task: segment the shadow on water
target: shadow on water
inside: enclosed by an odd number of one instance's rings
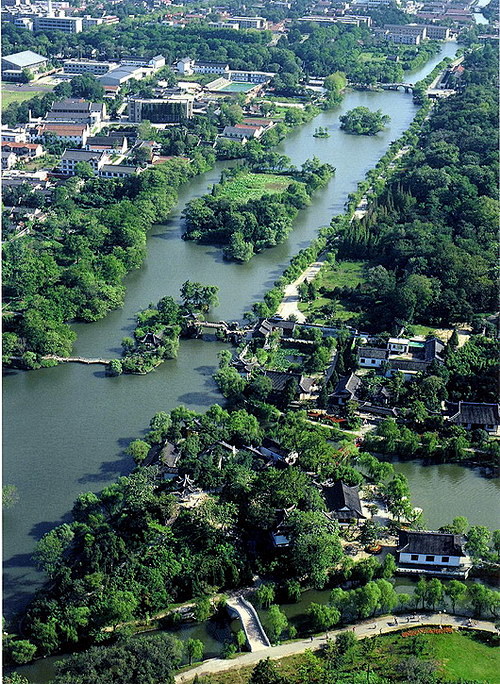
[[[32,526],[29,535],[38,541],[47,533],[51,531],[55,527],[59,526],[63,524],[72,522],[72,515],[68,512],[58,520],[52,521],[43,521],[39,522]]]
[[[102,463],[98,472],[89,473],[84,475],[77,480],[80,484],[101,483],[107,483],[111,480],[114,480],[122,476],[128,475],[133,467],[133,463],[130,457],[126,455],[122,455],[122,457],[117,459],[114,461],[107,461]]]

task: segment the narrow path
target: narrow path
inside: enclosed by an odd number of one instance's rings
[[[326,255],[322,255],[317,261],[312,264],[293,282],[285,288],[283,299],[277,311],[278,315],[287,320],[290,315],[294,315],[299,323],[303,323],[306,319],[305,315],[299,310],[298,305],[299,301],[298,286],[306,280],[311,281],[317,276],[326,259]]]
[[[96,358],[74,357],[63,357],[55,355],[48,355],[41,357],[44,359],[51,359],[60,362],[80,363],[85,364],[95,364],[106,365],[110,363],[110,359]]]
[[[196,676],[223,671],[255,664],[260,660],[268,657],[273,660],[279,659],[287,656],[303,653],[307,650],[317,650],[323,645],[328,637],[334,636],[344,631],[352,631],[357,637],[362,639],[373,636],[425,625],[462,627],[476,629],[493,633],[498,633],[492,622],[482,620],[474,622],[473,627],[469,623],[468,618],[440,613],[418,616],[414,618],[410,615],[398,616],[397,620],[390,616],[383,616],[359,623],[352,627],[331,631],[309,639],[292,642],[268,648],[264,651],[247,653],[233,660],[211,659],[190,670],[176,675],[175,680],[176,684],[183,684],[191,681]]]
[[[227,605],[238,614],[242,622],[245,633],[251,652],[260,651],[271,647],[270,642],[265,632],[255,609],[248,601],[241,596],[238,596],[227,600]]]

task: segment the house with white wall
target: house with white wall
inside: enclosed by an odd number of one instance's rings
[[[465,541],[462,535],[450,533],[429,531],[399,530],[399,542],[397,548],[398,572],[405,574],[428,574],[436,576],[467,577],[471,566],[471,562],[464,548]]]

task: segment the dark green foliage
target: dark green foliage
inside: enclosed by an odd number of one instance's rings
[[[497,128],[498,113],[496,86],[488,71],[479,69],[496,64],[496,56],[485,49],[464,60],[469,82],[477,75],[482,85],[469,84],[461,94],[439,103],[423,130],[418,147],[406,160],[404,173],[391,179],[364,219],[345,225],[338,252],[341,257],[364,256],[372,262],[366,283],[354,290],[342,294],[363,312],[362,323],[377,331],[386,330],[401,322],[447,325],[472,321],[477,312],[494,310],[496,298],[495,268],[498,219],[497,184],[498,157]]]
[[[356,135],[374,135],[383,129],[390,120],[390,116],[384,115],[380,109],[373,112],[365,107],[361,106],[349,111],[344,115],[340,117],[341,124],[341,128],[348,133]]]
[[[181,646],[177,640],[166,634],[124,639],[112,646],[94,647],[80,654],[73,656],[58,666],[58,673],[54,680],[55,684],[116,684],[136,684],[140,682],[144,684],[155,684],[160,681],[164,684],[172,684],[174,680],[173,675],[180,662]]]
[[[4,324],[4,332],[13,356],[21,356],[26,352],[42,355],[53,354],[69,356],[76,334],[64,323],[72,319],[95,321],[122,304],[124,293],[122,279],[126,272],[141,265],[145,252],[146,233],[154,221],[163,220],[177,200],[176,188],[193,175],[207,168],[213,159],[199,155],[191,165],[181,160],[171,161],[135,177],[115,181],[91,178],[75,193],[77,179],[71,179],[55,191],[54,206],[45,222],[36,226],[29,234],[6,244],[3,251],[4,300],[21,313]],[[117,373],[118,368],[109,370]]]
[[[324,186],[333,173],[333,168],[328,164],[321,164],[317,158],[304,163],[301,172],[294,176],[299,183],[292,183],[283,192],[263,195],[257,200],[250,200],[244,203],[237,203],[215,193],[191,201],[185,210],[186,228],[185,239],[224,245],[224,254],[226,258],[242,261],[248,261],[255,251],[274,246],[284,241],[292,228],[293,222],[300,208],[307,206],[310,197],[317,188]]]

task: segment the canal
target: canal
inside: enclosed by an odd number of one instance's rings
[[[183,340],[178,358],[166,363],[147,376],[104,377],[103,369],[72,364],[30,372],[9,371],[4,375],[3,482],[18,487],[19,503],[4,513],[4,612],[8,615],[21,608],[42,580],[30,560],[35,544],[45,532],[66,519],[73,502],[81,492],[99,490],[130,470],[132,462],[123,455],[123,449],[130,440],[143,434],[153,413],[182,404],[201,411],[220,399],[212,378],[221,344]],[[147,260],[143,267],[126,278],[127,293],[124,306],[97,323],[74,325],[78,337],[75,354],[105,357],[118,354],[121,339],[133,329],[135,313],[166,294],[176,296],[182,283],[189,278],[220,286],[220,307],[213,313],[218,319],[241,319],[244,312],[268,289],[287,264],[291,256],[307,245],[334,214],[342,212],[348,195],[398,136],[407,128],[416,111],[410,94],[392,92],[350,92],[338,108],[320,114],[315,120],[293,132],[279,147],[297,165],[314,155],[333,164],[338,171],[327,187],[315,195],[312,205],[301,213],[287,242],[241,265],[223,262],[220,250],[180,240],[183,230],[181,213],[187,201],[203,194],[219,177],[223,164],[189,182],[180,192],[179,203],[166,224],[154,228],[149,235]],[[385,131],[374,137],[352,137],[339,130],[339,115],[360,104],[388,113],[392,119]],[[441,55],[407,77],[411,83],[425,77],[444,56],[454,56],[456,43],[444,43]],[[312,137],[316,126],[328,127],[331,137],[326,140]],[[439,496],[444,523],[449,519],[449,502]]]

